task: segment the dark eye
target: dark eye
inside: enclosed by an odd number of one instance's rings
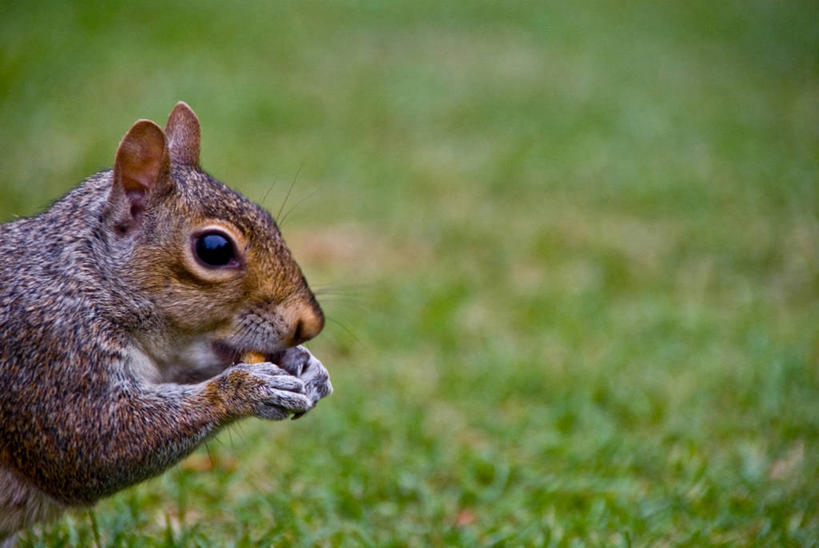
[[[217,232],[208,232],[199,236],[195,244],[195,251],[198,258],[204,265],[213,267],[226,266],[234,262],[236,258],[233,244],[229,238],[222,234]]]

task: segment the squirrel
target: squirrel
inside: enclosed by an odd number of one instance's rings
[[[333,391],[326,368],[301,344],[320,333],[325,316],[270,213],[199,169],[200,129],[198,118],[185,102],[177,103],[164,129],[148,119],[135,122],[117,147],[113,168],[91,176],[39,215],[0,225],[0,545],[11,545],[17,531],[60,515],[66,508],[92,505],[99,499],[158,474],[174,464],[223,427],[246,416],[277,420],[300,417]]]

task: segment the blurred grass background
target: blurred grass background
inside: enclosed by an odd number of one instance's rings
[[[291,423],[248,421],[228,430],[171,472],[50,525],[24,533],[22,546],[395,545],[691,544],[815,544],[819,534],[819,31],[817,2],[415,2],[0,2],[0,220],[36,213],[83,178],[111,164],[118,140],[138,117],[163,121],[177,100],[187,100],[203,122],[203,168],[277,213],[293,180],[283,231],[331,319],[324,333],[310,345],[331,371],[336,393],[305,419]]]

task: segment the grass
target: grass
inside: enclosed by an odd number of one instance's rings
[[[155,479],[23,535],[21,546],[255,546],[631,545],[814,545],[819,537],[819,33],[816,2],[654,2],[570,4],[553,2],[245,2],[244,3],[49,3],[0,5],[0,220],[34,213],[89,174],[111,164],[117,142],[136,118],[163,119],[180,98],[192,105],[203,123],[203,164],[208,171],[277,212],[293,179],[283,231],[332,321],[311,347],[330,369],[336,393],[304,420],[285,424],[247,421],[223,433],[184,463]]]

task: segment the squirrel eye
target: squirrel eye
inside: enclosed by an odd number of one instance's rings
[[[207,232],[198,237],[194,247],[197,258],[205,265],[211,267],[229,266],[236,263],[236,256],[234,246],[230,239],[218,232]]]

